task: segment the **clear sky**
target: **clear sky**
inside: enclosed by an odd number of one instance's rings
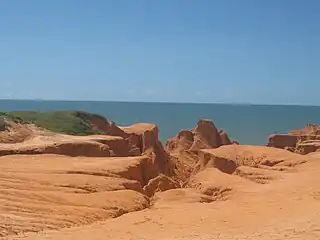
[[[305,104],[320,105],[320,0],[51,0],[1,0],[0,5],[0,98],[86,100],[147,101],[192,102],[266,103],[271,104]]]

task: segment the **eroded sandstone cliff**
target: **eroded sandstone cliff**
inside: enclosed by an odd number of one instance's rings
[[[94,235],[98,239],[129,239],[133,236],[137,238],[154,239],[155,228],[157,233],[163,232],[166,237],[174,235],[181,236],[181,228],[188,239],[201,235],[205,229],[212,238],[212,222],[221,229],[232,226],[243,231],[247,230],[240,224],[244,222],[255,231],[260,226],[273,226],[273,221],[283,218],[283,222],[287,223],[301,215],[307,217],[304,226],[317,218],[313,215],[320,206],[316,183],[319,175],[314,166],[319,163],[317,154],[303,156],[285,150],[262,146],[252,146],[238,145],[231,141],[226,133],[218,129],[210,120],[200,120],[193,130],[181,130],[175,138],[169,139],[165,148],[159,139],[159,130],[156,125],[148,123],[140,123],[124,127],[120,127],[104,118],[90,114],[85,116],[87,122],[91,127],[85,131],[99,132],[101,135],[78,136],[52,132],[34,125],[18,122],[14,122],[0,134],[0,189],[0,219],[5,219],[0,226],[0,237],[19,236],[33,232],[45,231],[44,235],[36,235],[34,239],[77,239],[82,238],[87,239]],[[106,225],[100,224],[95,227],[87,226],[87,232],[83,226],[117,217],[129,212],[133,212]],[[62,228],[79,226],[77,231],[72,228],[67,231]],[[308,203],[302,210],[300,200]],[[197,234],[188,234],[192,228]],[[52,234],[46,230],[59,230]],[[295,228],[301,226],[292,224]]]
[[[304,127],[305,128],[292,130],[287,134],[273,134],[268,137],[268,141],[267,146],[285,149],[294,152],[301,154],[306,154],[314,152],[320,150],[320,125],[309,124]]]

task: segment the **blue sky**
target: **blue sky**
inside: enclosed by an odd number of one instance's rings
[[[0,98],[86,100],[147,101],[187,102],[209,102],[287,104],[305,104],[320,105],[320,19],[319,15],[320,1],[316,0],[94,0],[57,0],[53,1],[33,0],[2,0],[0,4]]]

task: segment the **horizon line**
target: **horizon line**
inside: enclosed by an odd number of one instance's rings
[[[316,107],[320,107],[320,105],[304,104],[295,104],[275,103],[244,103],[238,102],[240,103],[234,102],[184,102],[162,101],[143,101],[115,100],[86,100],[54,99],[44,99],[36,98],[32,99],[14,98],[0,98],[0,101],[33,101],[54,102],[103,102],[124,103],[136,103],[157,104],[204,104],[229,105],[250,106],[295,106]]]

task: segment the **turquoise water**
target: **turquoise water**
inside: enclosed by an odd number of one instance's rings
[[[208,104],[186,104],[164,103],[137,103],[115,102],[65,101],[37,101],[15,100],[0,100],[0,111],[25,110],[35,110],[39,111],[58,110],[80,110],[98,113],[103,115],[109,119],[114,121],[119,125],[128,125],[137,122],[152,122],[158,124],[160,131],[160,137],[163,141],[170,137],[175,136],[180,129],[188,129],[194,127],[198,119],[203,118],[212,119],[217,127],[221,128],[227,132],[231,138],[236,140],[243,144],[265,144],[267,140],[268,135],[275,132],[281,133],[285,133],[291,129],[300,128],[309,123],[319,124],[320,120],[320,107],[308,106],[281,106],[253,105]]]

